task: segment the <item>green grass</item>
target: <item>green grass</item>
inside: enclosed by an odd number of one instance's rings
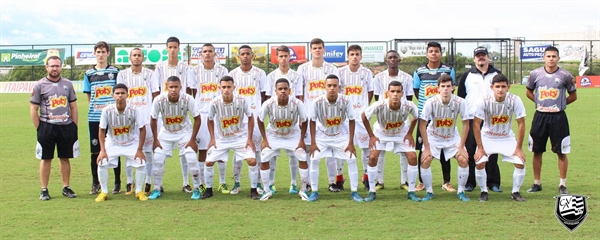
[[[330,193],[325,190],[326,169],[322,163],[320,201],[313,203],[302,202],[297,196],[288,194],[289,170],[287,159],[281,159],[278,166],[276,187],[278,191],[269,202],[252,201],[249,197],[247,166],[242,170],[242,192],[238,195],[223,195],[219,193],[209,200],[191,201],[188,194],[181,192],[181,173],[178,159],[168,158],[165,175],[165,194],[157,201],[138,202],[133,196],[111,195],[109,201],[97,204],[88,193],[90,187],[89,144],[86,115],[87,103],[83,94],[78,95],[81,126],[79,130],[82,156],[72,160],[71,186],[78,195],[76,199],[61,197],[61,183],[57,161],[53,163],[49,187],[52,200],[43,203],[39,199],[39,161],[34,158],[35,132],[29,116],[28,94],[0,94],[0,239],[93,238],[145,238],[156,239],[211,238],[325,239],[351,239],[442,238],[453,239],[476,238],[534,238],[539,239],[558,238],[597,238],[600,222],[598,212],[600,208],[599,147],[600,89],[579,89],[577,101],[567,109],[572,135],[572,147],[567,184],[571,193],[587,195],[589,215],[581,227],[572,234],[560,225],[554,214],[555,198],[559,181],[556,155],[549,152],[545,154],[542,175],[544,191],[534,194],[524,193],[533,181],[531,153],[527,151],[527,175],[521,191],[528,202],[520,203],[512,201],[509,194],[512,183],[513,164],[501,163],[503,193],[491,193],[489,203],[477,203],[478,190],[467,194],[473,201],[466,203],[459,202],[453,193],[441,192],[442,177],[439,163],[432,163],[436,199],[425,203],[414,203],[406,200],[406,192],[399,188],[399,166],[397,157],[386,154],[385,189],[378,192],[378,199],[371,203],[355,203],[350,200],[348,189],[341,193]],[[511,90],[522,97],[528,110],[527,125],[531,123],[534,105],[524,96],[525,88],[516,84]],[[456,187],[456,163],[452,162],[452,183]],[[227,182],[232,183],[231,162],[227,169]],[[360,188],[359,192],[363,197],[368,193]],[[114,179],[110,170],[109,178]]]

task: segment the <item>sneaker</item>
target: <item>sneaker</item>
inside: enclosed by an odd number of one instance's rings
[[[425,196],[420,200],[423,201],[423,202],[428,201],[434,198],[434,194],[430,192],[427,192]]]
[[[335,183],[337,187],[340,191],[343,190],[344,190],[344,185],[345,181],[343,180],[339,181],[335,181],[337,182]]]
[[[362,179],[362,183],[364,187],[365,190],[369,190],[369,186],[368,175],[366,174],[364,174]]]
[[[472,192],[474,190],[474,186],[465,186],[465,191],[468,192]]]
[[[368,196],[362,200],[366,201],[364,202],[371,202],[376,199],[376,192],[369,192]]]
[[[319,195],[318,192],[314,191],[316,192],[312,192],[310,196],[307,200],[307,202],[314,202],[318,200],[319,199]]]
[[[299,193],[298,194],[303,201],[306,201],[310,198],[309,197],[306,191],[299,191]]]
[[[198,189],[194,189],[192,193],[191,199],[194,200],[199,200],[201,196],[200,190]]]
[[[93,184],[89,194],[91,195],[98,194],[100,189],[100,185],[98,184]]]
[[[40,191],[40,200],[45,201],[49,200],[51,199],[49,193],[48,189],[46,188],[45,188]]]
[[[251,191],[251,195],[250,195],[253,200],[259,200],[261,198],[261,194],[258,193],[258,189],[256,188],[252,188]]]
[[[261,196],[259,200],[262,201],[266,201],[274,194],[270,191],[266,192],[264,192]]]
[[[262,183],[258,183],[257,186],[257,188],[256,189],[259,195],[262,195],[264,192],[263,188]]]
[[[228,188],[228,185],[226,184],[220,184],[219,189],[218,187],[218,191],[222,193],[223,194],[230,194],[230,192]]]
[[[133,184],[131,183],[127,183],[126,187],[126,191],[125,195],[130,195],[134,193],[133,188]]]
[[[114,194],[119,194],[121,192],[121,188],[120,184],[115,184],[113,189],[112,192]]]
[[[365,200],[362,197],[361,198],[357,192],[352,192],[351,195],[351,199],[356,202],[362,202]]]
[[[402,184],[401,183],[400,188],[405,190],[408,191],[408,186],[407,182],[406,182]]]
[[[307,184],[306,187],[307,191],[306,189],[307,192],[312,192],[312,188],[310,184]]]
[[[457,196],[461,201],[466,202],[470,201],[470,200],[466,195],[464,192],[461,192],[457,194]]]
[[[331,183],[328,188],[329,191],[332,192],[340,192],[340,190],[337,185],[336,183]]]
[[[201,194],[205,192],[206,190],[207,189],[205,184],[200,184],[199,189],[199,190]]]
[[[487,202],[489,198],[489,196],[488,192],[481,192],[480,196],[478,200],[480,201],[478,202]]]
[[[455,190],[450,182],[446,182],[448,183],[444,183],[442,186],[442,188],[444,191],[451,192],[456,192],[456,190]]]
[[[145,183],[145,185],[144,192],[146,193],[150,193],[151,188],[151,184],[149,183]]]
[[[68,186],[67,186],[65,187],[64,187],[62,191],[62,195],[69,198],[76,198],[77,196],[72,189]]]
[[[234,194],[234,195],[239,193],[241,188],[240,185],[240,183],[234,183],[234,185],[231,191],[230,190],[230,194]]]
[[[491,189],[493,192],[502,192],[502,189],[498,186],[492,186]]]
[[[99,192],[101,193],[96,197],[95,202],[102,202],[108,199],[108,194],[103,192]]]
[[[193,191],[190,185],[189,184],[182,187],[182,191],[188,193],[192,193]]]
[[[419,192],[417,191],[420,191],[424,190],[424,188],[425,188],[423,183],[420,183],[416,186],[415,191]]]
[[[274,185],[270,185],[269,188],[273,195],[274,194],[276,193],[276,187]]]
[[[206,190],[205,190],[200,198],[201,199],[206,199],[212,197],[213,195],[212,187],[210,188],[206,188]]]
[[[157,189],[153,190],[149,196],[148,195],[148,199],[153,200],[157,199],[158,198],[162,195],[160,190],[155,190]]]
[[[529,193],[537,192],[542,190],[542,188],[541,184],[533,184],[530,189],[527,190],[528,194]]]
[[[298,193],[297,186],[292,184],[291,186],[290,184],[289,193],[293,195]]]
[[[526,200],[521,196],[519,192],[513,192],[511,195],[511,199],[512,199],[518,202],[525,202]]]
[[[408,192],[407,198],[415,202],[420,202],[421,200],[421,199],[417,197],[415,192]]]
[[[146,192],[140,192],[136,194],[135,193],[135,198],[141,201],[145,201],[149,199],[148,198],[145,193]]]
[[[375,191],[379,191],[383,189],[384,189],[384,184],[382,183],[377,183],[375,189],[377,190]]]
[[[563,195],[565,194],[569,194],[568,190],[567,189],[564,185],[560,185],[559,188],[559,194]]]

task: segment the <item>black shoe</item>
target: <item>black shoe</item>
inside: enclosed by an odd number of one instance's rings
[[[114,188],[112,191],[113,194],[119,194],[121,192],[121,188],[120,184],[116,184],[115,183]]]
[[[89,194],[92,195],[98,194],[100,189],[100,185],[98,184],[93,184]]]
[[[363,179],[362,182],[364,186],[364,188],[365,190],[369,190],[369,184],[368,179]]]
[[[568,190],[567,189],[564,185],[560,185],[559,188],[559,194],[563,195],[568,194],[569,194]]]
[[[257,191],[257,189],[255,188],[251,188],[251,198],[254,200],[259,200],[261,196],[260,195]]]
[[[487,202],[489,197],[489,196],[488,192],[481,192],[480,196],[478,200],[480,201],[478,202]]]
[[[150,193],[151,189],[151,184],[147,183],[145,183],[145,185],[144,192],[146,193]]]
[[[468,192],[472,192],[474,189],[474,187],[472,186],[465,186],[465,191]]]
[[[512,199],[518,202],[525,202],[526,200],[521,196],[519,192],[513,192],[511,195],[511,199]]]
[[[310,184],[307,184],[306,187],[306,191],[308,192],[312,192],[312,188]]]
[[[340,190],[337,185],[338,184],[333,183],[331,185],[330,183],[328,190],[331,192],[340,192]]]
[[[527,190],[528,193],[539,192],[537,191],[542,191],[542,187],[540,183],[539,185],[537,184],[533,184],[530,189]]]
[[[130,195],[134,194],[133,187],[134,184],[132,183],[127,183],[126,186],[126,191],[125,195]]]
[[[340,191],[343,190],[344,190],[344,183],[345,181],[343,180],[341,181],[336,181],[336,185],[337,187]]]
[[[210,188],[206,188],[201,196],[200,200],[201,199],[206,199],[212,197],[213,195],[212,187]]]
[[[40,192],[40,200],[45,201],[49,200],[51,199],[49,193],[48,189],[47,188],[43,188]]]
[[[164,191],[163,186],[160,187],[160,192],[163,193]]]
[[[193,191],[193,190],[189,184],[187,185],[182,187],[182,191],[188,193],[192,193]]]
[[[67,186],[63,188],[62,192],[63,196],[70,198],[76,198],[77,196],[72,189],[68,186]]]

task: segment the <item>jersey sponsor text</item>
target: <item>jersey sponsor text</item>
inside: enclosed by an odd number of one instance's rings
[[[112,94],[112,87],[110,86],[102,86],[104,87],[99,87],[95,89],[95,93],[94,97],[97,98],[99,98],[109,96]]]
[[[65,96],[62,96],[58,97],[50,98],[50,109],[54,110],[55,109],[59,107],[66,107],[67,103],[67,99]]]
[[[176,115],[178,116],[166,116],[165,119],[165,124],[167,125],[178,124],[182,124],[184,119],[184,116]]]

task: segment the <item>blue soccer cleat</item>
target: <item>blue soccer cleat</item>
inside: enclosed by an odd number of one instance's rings
[[[356,192],[352,192],[351,195],[351,199],[356,202],[363,202],[363,198],[359,196],[360,195]]]
[[[157,189],[153,190],[151,194],[150,195],[149,197],[148,195],[148,199],[153,200],[154,200],[160,197],[161,195],[161,194],[160,190],[155,190]]]
[[[412,192],[408,192],[408,196],[407,197],[408,199],[413,201],[416,202],[420,202],[421,200],[421,199],[417,197],[415,192],[414,191]]]
[[[318,200],[319,199],[319,195],[318,192],[312,192],[310,196],[307,201],[310,202],[314,202]]]
[[[457,196],[461,201],[466,202],[470,201],[470,200],[466,195],[464,192],[461,192],[457,194]]]
[[[374,192],[369,192],[368,196],[365,198],[364,199],[365,202],[371,202],[376,199],[376,193]]]
[[[420,200],[424,202],[427,201],[428,201],[434,198],[434,194],[429,192],[427,192],[425,196]]]
[[[196,189],[193,190],[191,198],[193,200],[199,200],[201,196],[201,194],[200,190],[196,188]]]

